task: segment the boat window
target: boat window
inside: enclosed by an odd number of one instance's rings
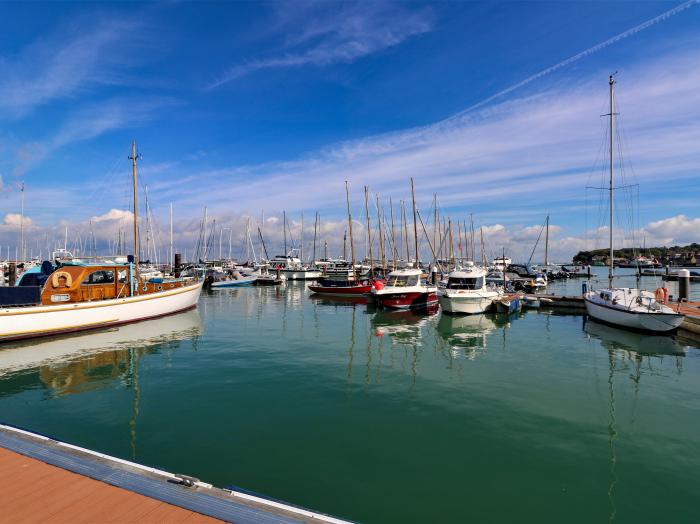
[[[403,276],[398,276],[390,277],[388,284],[389,286],[398,287],[407,287],[416,286],[418,283],[418,275],[405,276],[401,275]]]
[[[123,283],[127,281],[127,270],[119,270],[118,273],[118,281],[119,283]]]
[[[91,273],[82,281],[82,285],[96,285],[109,284],[114,283],[114,270],[98,270]]]
[[[483,277],[477,277],[475,278],[449,278],[447,288],[452,289],[463,289],[472,290],[481,289],[483,286]]]

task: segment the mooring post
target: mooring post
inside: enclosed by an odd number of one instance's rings
[[[16,282],[16,262],[15,264],[14,262],[9,264],[8,286],[15,286]]]
[[[181,265],[182,265],[181,261],[182,257],[180,253],[175,253],[174,255],[173,268],[174,276],[178,279],[181,275]]]
[[[686,301],[689,299],[690,289],[690,274],[689,270],[685,269],[680,269],[678,272],[678,280],[679,298],[678,296],[679,303],[685,299]]]

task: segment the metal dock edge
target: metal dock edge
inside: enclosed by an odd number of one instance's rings
[[[240,524],[268,524],[313,523],[347,524],[347,521],[278,501],[235,490],[224,490],[196,480],[190,488],[183,484],[183,477],[178,475],[128,461],[69,444],[15,427],[0,424],[0,447],[83,476],[197,513],[225,521]]]

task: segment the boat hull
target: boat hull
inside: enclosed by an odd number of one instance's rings
[[[313,293],[318,294],[330,295],[342,297],[353,297],[366,295],[370,293],[372,289],[372,285],[338,286],[325,286],[312,284],[308,286],[310,291]]]
[[[0,342],[48,336],[101,328],[161,317],[195,308],[202,289],[202,281],[188,286],[151,293],[147,295],[52,306],[35,306],[19,308],[5,308],[0,310]]]
[[[522,305],[520,298],[511,298],[509,299],[499,300],[495,302],[497,313],[512,314],[520,310]]]
[[[287,280],[315,280],[321,277],[322,275],[321,271],[307,271],[297,270],[285,269],[281,270],[281,274],[285,276]]]
[[[211,289],[224,288],[239,287],[253,285],[257,279],[257,277],[251,277],[238,280],[232,280],[218,281],[211,284]]]
[[[492,306],[494,300],[499,295],[487,296],[480,296],[476,295],[466,296],[440,294],[439,299],[439,303],[442,309],[445,313],[460,314],[479,314],[488,311]]]
[[[378,306],[391,309],[412,309],[428,307],[437,303],[438,299],[436,291],[409,291],[405,292],[396,292],[373,295]]]
[[[664,313],[642,313],[635,311],[628,311],[621,309],[594,303],[586,297],[585,303],[587,314],[595,320],[617,327],[639,331],[661,333],[669,333],[675,331],[681,324],[683,320],[683,315]]]

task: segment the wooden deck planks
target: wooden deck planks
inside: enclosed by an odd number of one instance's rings
[[[0,447],[0,477],[4,486],[0,493],[0,522],[25,523],[106,523],[110,522],[129,523],[215,523],[221,521],[117,487],[79,475]]]

